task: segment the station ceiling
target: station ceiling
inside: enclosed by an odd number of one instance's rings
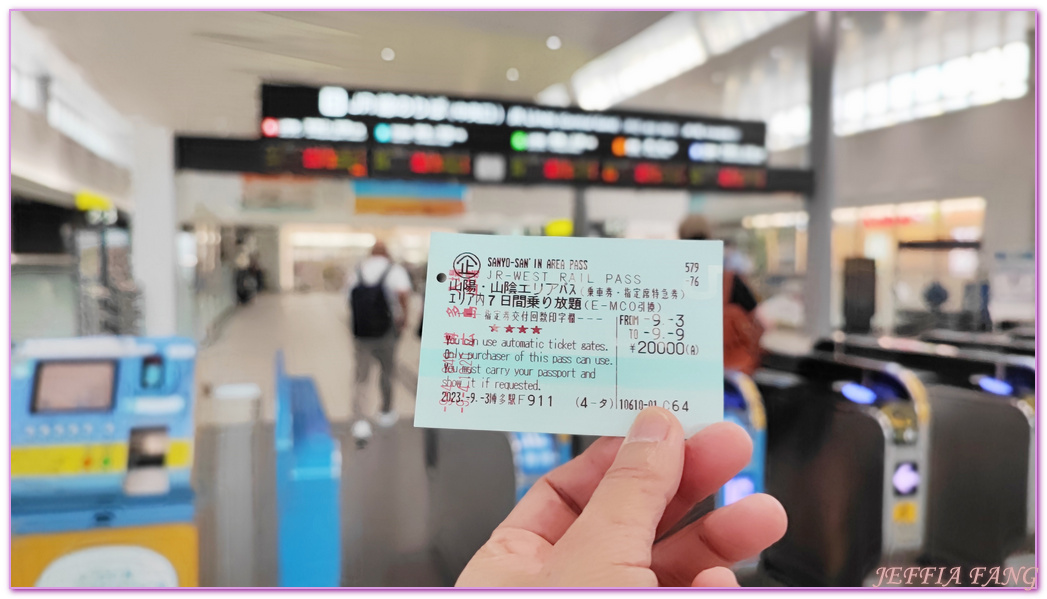
[[[72,61],[81,67],[88,81],[124,115],[136,115],[184,134],[251,136],[257,135],[259,84],[264,81],[320,84],[532,100],[536,94],[552,84],[565,82],[582,65],[650,26],[669,13],[649,11],[484,12],[318,11],[300,12],[218,11],[28,11],[24,14]],[[559,36],[562,46],[554,51],[547,47],[548,37]],[[391,62],[381,58],[385,47],[396,52]],[[519,79],[510,82],[506,72],[517,68]]]

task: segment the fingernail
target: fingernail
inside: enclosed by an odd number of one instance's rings
[[[666,439],[670,430],[671,424],[666,413],[657,409],[647,408],[640,413],[630,429],[625,441],[626,443],[637,442],[658,442]]]

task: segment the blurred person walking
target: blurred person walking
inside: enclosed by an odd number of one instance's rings
[[[377,421],[379,426],[390,427],[396,423],[398,417],[392,406],[392,386],[395,373],[395,355],[398,340],[405,326],[409,299],[412,288],[407,269],[391,260],[384,241],[378,240],[374,244],[368,257],[362,260],[350,277],[348,294],[355,351],[355,365],[356,371],[352,402],[354,416],[358,420],[353,426],[353,435],[361,442],[372,436],[370,423],[360,415],[360,399],[366,391],[373,365],[377,362],[380,368],[379,379],[381,406]]]
[[[733,243],[725,242],[724,252],[723,289],[724,298],[723,317],[724,365],[726,369],[735,370],[751,375],[759,367],[761,356],[760,342],[764,329],[756,317],[757,298],[741,276],[751,263]],[[682,221],[679,227],[680,240],[710,240],[714,239],[709,221],[703,215],[691,214]]]

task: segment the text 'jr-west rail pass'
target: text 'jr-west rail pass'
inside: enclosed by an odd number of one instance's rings
[[[676,414],[688,435],[723,418],[723,305],[722,242],[696,241],[432,234],[427,277],[415,421],[419,427],[623,436],[641,409],[658,405]]]

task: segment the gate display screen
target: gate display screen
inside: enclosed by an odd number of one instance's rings
[[[38,367],[37,382],[32,403],[32,411],[38,413],[88,411],[108,411],[112,405],[117,364],[113,361],[98,361],[70,362],[56,361],[43,363]]]

